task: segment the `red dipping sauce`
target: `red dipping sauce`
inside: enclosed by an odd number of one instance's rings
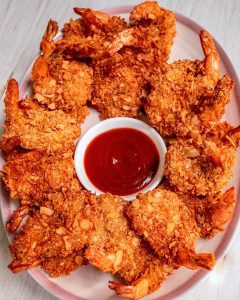
[[[116,195],[124,196],[133,194],[138,192],[150,183],[156,174],[160,160],[159,153],[153,141],[145,134],[137,130],[129,128],[122,128],[120,129],[113,129],[101,134],[91,141],[86,150],[84,160],[84,166],[88,177],[94,186],[103,192],[109,192]]]

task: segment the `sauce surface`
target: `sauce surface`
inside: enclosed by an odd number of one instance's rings
[[[116,195],[124,196],[136,193],[141,190],[152,181],[158,169],[160,159],[158,151],[152,140],[145,134],[137,130],[129,128],[121,128],[107,131],[101,134],[91,141],[86,150],[84,160],[84,166],[88,177],[94,186],[103,192],[109,192]]]

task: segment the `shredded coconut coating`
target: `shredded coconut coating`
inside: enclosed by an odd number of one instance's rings
[[[223,115],[225,111],[225,105],[230,102],[230,97],[234,84],[232,80],[226,75],[217,81],[215,86],[209,88],[209,81],[206,79],[203,62],[197,61],[178,61],[172,64],[166,65],[163,73],[154,74],[151,80],[152,88],[144,107],[149,123],[161,134],[168,136],[188,136],[202,130],[203,126],[211,126],[217,123]]]
[[[117,56],[100,62],[94,69],[94,75],[95,79],[93,87],[93,92],[91,101],[92,105],[96,107],[99,111],[102,119],[110,118],[115,117],[137,117],[141,106],[140,95],[141,97],[141,88],[138,81],[135,76],[135,73],[128,67],[123,62],[121,57],[117,55]]]
[[[85,63],[74,60],[67,60],[60,56],[50,58],[48,65],[48,73],[43,75],[34,70],[33,74],[33,84],[34,94],[33,98],[37,100],[40,104],[44,104],[51,110],[60,109],[66,111],[81,109],[81,107],[86,105],[91,96],[93,77],[92,68],[86,65]]]
[[[162,188],[139,195],[131,204],[127,211],[127,214],[135,230],[148,241],[150,245],[159,256],[161,258],[165,258],[170,263],[177,263],[191,269],[202,268],[211,269],[214,263],[214,254],[195,253],[195,248],[194,244],[199,237],[199,230],[193,214],[192,213],[185,204],[182,198],[175,193]]]
[[[226,123],[220,123],[210,130],[205,131],[205,133],[194,136],[190,139],[179,139],[171,141],[167,151],[165,166],[165,174],[171,186],[176,190],[180,192],[198,196],[204,196],[214,194],[220,192],[227,184],[232,176],[232,168],[236,160],[236,152],[238,144],[236,139],[230,134],[233,127]]]
[[[83,213],[83,209],[89,197],[88,193],[80,190],[74,191],[69,189],[64,192],[59,192],[48,194],[46,201],[42,205],[39,210],[36,210],[33,215],[29,217],[26,223],[20,230],[10,247],[13,260],[9,267],[14,272],[18,272],[38,265],[43,267],[46,266],[46,270],[55,277],[58,273],[51,268],[63,257],[63,264],[59,271],[62,274],[67,274],[72,271],[76,267],[85,261],[81,253],[88,239],[88,232],[91,228],[91,224],[83,224],[84,217]]]
[[[5,130],[2,142],[3,144],[12,139],[16,140],[21,147],[31,150],[45,151],[47,154],[54,153],[62,153],[67,150],[73,148],[75,140],[80,134],[80,124],[87,113],[85,109],[83,113],[73,112],[68,114],[60,110],[50,111],[36,104],[32,99],[28,98],[19,101],[18,83],[13,79],[8,82],[7,93],[5,98],[6,112],[7,118],[4,124]]]

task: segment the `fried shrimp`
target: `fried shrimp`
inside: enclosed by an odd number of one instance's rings
[[[91,227],[90,221],[86,224],[83,214],[83,209],[89,197],[88,193],[83,191],[73,191],[69,189],[64,192],[50,193],[46,200],[42,205],[39,210],[35,211],[28,219],[26,223],[20,230],[10,247],[13,260],[9,267],[14,273],[36,266],[45,267],[47,271],[55,277],[64,274],[66,275],[84,262],[82,251],[88,239],[88,232]],[[52,268],[62,259],[63,264],[58,271]]]
[[[90,206],[86,206],[86,213],[89,217],[90,222],[94,225],[95,230],[93,232],[86,250],[85,255],[90,264],[105,272],[118,273],[128,285],[124,285],[117,282],[110,282],[109,286],[116,291],[119,295],[133,299],[138,299],[157,289],[165,278],[172,272],[176,266],[164,264],[138,236],[134,232],[129,225],[129,222],[125,215],[125,209],[128,207],[129,203],[116,196],[109,194],[106,194],[90,198]]]
[[[203,29],[200,33],[200,38],[205,56],[205,61],[177,61],[171,64],[165,66],[164,70],[159,74],[155,74],[151,79],[151,91],[144,107],[150,124],[160,132],[158,133],[168,136],[176,135],[179,136],[185,136],[190,135],[194,132],[201,130],[202,126],[207,126],[215,124],[224,114],[224,107],[230,100],[230,94],[235,83],[226,75],[219,79],[220,61],[217,51],[211,36]]]
[[[49,258],[45,259],[42,263],[42,267],[49,275],[49,276],[53,278],[62,276],[66,276],[70,274],[76,270],[76,269],[85,264],[86,264],[85,259],[84,261],[83,251],[77,251],[65,257],[59,257]]]
[[[14,146],[20,146],[26,149],[33,150],[43,151],[48,154],[53,153],[62,153],[65,151],[74,147],[74,143],[76,139],[80,134],[80,124],[83,116],[77,112],[68,113],[68,114],[60,110],[49,111],[41,107],[30,98],[26,98],[19,101],[19,95],[18,84],[13,78],[8,82],[5,100],[6,110],[6,120],[4,124],[5,130],[0,145],[6,150],[10,151],[14,149]]]
[[[47,192],[60,190],[69,186],[74,175],[74,171],[73,152],[71,151],[55,156],[49,156],[43,153],[36,151],[32,151],[22,154],[20,154],[16,157],[7,161],[3,168],[2,177],[6,187],[9,191],[12,199],[17,199],[26,204],[32,201],[35,201]]]
[[[58,26],[56,21],[50,20],[43,37],[40,47],[43,53],[35,62],[32,72],[34,94],[34,98],[40,103],[47,106],[49,110],[61,109],[67,111],[77,110],[81,111],[84,120],[88,110],[86,106],[85,106],[91,95],[91,89],[93,78],[92,68],[85,63],[77,60],[68,60],[54,50],[57,48],[53,40],[58,30]]]
[[[180,60],[169,64],[168,61],[176,32],[176,18],[173,12],[159,6],[158,1],[146,1],[132,8],[128,24],[123,18],[86,8],[73,8],[78,16],[77,20],[70,19],[62,28],[62,34],[58,36],[58,23],[50,19],[40,43],[40,53],[33,65],[32,75],[33,97],[20,98],[17,80],[13,79],[8,80],[5,99],[6,119],[3,125],[5,130],[0,141],[0,148],[5,162],[0,173],[4,186],[12,201],[18,201],[19,206],[12,214],[6,225],[7,230],[15,235],[9,247],[13,259],[8,267],[14,274],[37,266],[47,272],[50,277],[66,276],[85,264],[117,276],[108,283],[109,288],[122,298],[136,300],[146,296],[157,290],[172,272],[181,267],[211,270],[215,262],[215,253],[198,253],[194,244],[201,238],[207,239],[222,231],[235,213],[236,195],[233,187],[223,191],[231,177],[240,138],[240,126],[235,127],[220,121],[230,100],[234,82],[228,75],[220,76],[220,57],[211,35],[203,29],[199,34],[204,57],[200,60]],[[120,117],[141,118],[166,138],[167,153],[164,158],[164,177],[159,186],[147,192],[138,194],[131,203],[118,196],[108,193],[94,194],[84,189],[75,172],[73,158],[76,142],[81,133],[81,124],[89,113],[88,104],[96,108],[102,119]]]
[[[193,138],[187,140],[181,138],[171,141],[167,152],[165,166],[165,175],[171,186],[177,191],[197,196],[204,196],[214,194],[222,190],[228,183],[232,175],[232,168],[235,162],[236,156],[236,152],[238,145],[240,128],[238,127],[235,129],[227,123],[225,122],[220,123],[210,130],[206,130],[204,134],[191,137]]]
[[[55,156],[49,156],[43,153],[36,151],[31,151],[26,153],[18,155],[7,161],[3,168],[2,174],[2,178],[6,188],[10,193],[11,199],[16,199],[20,201],[20,206],[13,214],[7,225],[7,229],[12,232],[17,230],[25,216],[29,214],[35,207],[39,207],[45,199],[47,194],[54,191],[56,192],[68,188],[72,187],[75,175],[74,172],[73,152],[71,151]]]
[[[178,267],[176,266],[170,265],[162,263],[159,259],[154,257],[148,267],[146,268],[141,277],[134,281],[129,285],[120,283],[115,281],[110,281],[108,286],[112,289],[120,296],[127,299],[132,299],[136,300],[141,298],[147,295],[152,293],[158,289],[163,281]]]
[[[145,267],[146,262],[149,260],[149,252],[142,244],[137,235],[133,232],[129,226],[127,218],[124,216],[124,212],[128,204],[128,203],[117,196],[113,196],[110,194],[105,194],[95,198],[90,199],[90,206],[86,208],[89,217],[95,225],[96,230],[94,232],[89,242],[89,246],[86,251],[85,256],[90,263],[104,272],[118,273],[128,282],[130,282],[137,278],[139,274],[141,274]]]
[[[124,31],[120,32],[116,38],[109,47],[108,52],[111,55],[117,52],[123,56],[129,67],[131,67],[135,72],[140,82],[145,85],[151,73],[156,69],[161,69],[163,64],[168,60],[174,37],[176,33],[175,16],[172,12],[164,9],[159,6],[157,2],[147,1],[136,6],[130,14],[130,20],[131,28]]]
[[[95,82],[94,80],[93,91],[91,100],[91,104],[99,110],[101,118],[104,119],[114,117],[137,117],[142,104],[140,100],[141,94],[141,87],[137,79],[136,79],[134,71],[126,65],[121,56],[117,54],[113,57],[102,60],[95,65],[94,70]]]
[[[63,39],[56,42],[56,51],[58,52],[67,54],[69,56],[76,58],[89,58],[97,60],[103,56],[113,40],[115,35],[127,28],[128,26],[125,20],[119,17],[115,16],[110,16],[102,12],[95,11],[90,9],[82,8],[74,8],[75,12],[83,18],[75,21],[71,20],[70,23],[64,26],[63,35]]]
[[[169,264],[174,263],[193,269],[201,268],[212,269],[214,262],[214,254],[196,253],[194,244],[199,237],[199,230],[193,214],[192,213],[185,204],[183,198],[175,193],[162,188],[139,195],[131,204],[127,211],[127,214],[133,226],[139,235],[143,236],[149,243],[159,257],[167,260]]]
[[[190,210],[192,210],[196,220],[198,227],[200,230],[200,236],[204,238],[211,238],[217,233],[224,230],[225,224],[231,219],[235,205],[236,201],[236,197],[234,187],[230,187],[226,192],[222,193],[221,192],[214,195],[203,198],[193,197],[195,196],[189,196],[185,195],[184,199],[186,204]]]

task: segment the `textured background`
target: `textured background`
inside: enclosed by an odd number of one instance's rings
[[[50,18],[58,20],[60,26],[64,24],[70,17],[74,17],[72,8],[76,6],[83,7],[90,7],[96,9],[124,5],[133,5],[142,2],[133,0],[129,1],[125,0],[78,1],[66,0],[0,0],[0,18],[1,22],[0,31],[0,97],[3,92],[6,81],[13,73],[15,78],[21,81],[28,67],[38,52],[39,47],[39,43],[45,27]],[[163,6],[187,16],[193,19],[211,33],[219,42],[223,47],[232,61],[239,76],[240,74],[240,36],[239,32],[240,24],[240,0],[168,0],[163,0],[158,2]],[[240,229],[239,227],[233,243],[227,254],[208,278],[207,278],[186,294],[178,299],[185,300],[199,300],[212,299],[230,300],[240,299],[240,245],[238,238],[240,235]],[[13,276],[7,268],[10,258],[8,252],[8,243],[5,234],[3,225],[0,220],[0,300],[10,300],[14,299],[27,300],[31,299],[46,300],[50,300],[57,299],[46,292],[26,273]]]

